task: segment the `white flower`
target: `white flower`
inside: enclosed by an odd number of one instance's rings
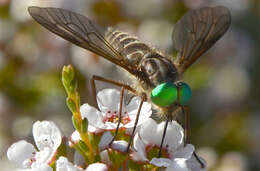
[[[59,171],[83,171],[83,169],[78,167],[74,165],[70,162],[68,160],[66,157],[59,157],[59,158],[56,162],[56,170]],[[108,169],[107,165],[106,165],[102,163],[92,163],[94,164],[90,164],[85,170],[86,171],[107,171]]]
[[[184,148],[184,135],[183,128],[175,121],[169,122],[168,125],[163,145],[163,150],[166,150],[167,158],[154,158],[150,159],[146,156],[153,147],[154,147],[159,149],[163,133],[165,122],[162,122],[158,124],[152,119],[150,117],[141,127],[138,133],[134,138],[134,149],[137,151],[132,154],[133,159],[138,161],[149,162],[149,163],[159,167],[166,167],[168,171],[172,170],[177,171],[201,171],[205,168],[201,168],[201,165],[193,155],[194,150],[194,146],[188,143]]]
[[[23,140],[17,142],[13,144],[9,148],[7,152],[8,159],[15,162],[20,168],[32,170],[35,169],[39,170],[39,168],[43,168],[43,170],[50,169],[45,165],[48,164],[52,161],[53,157],[55,157],[56,151],[60,145],[62,140],[61,133],[57,126],[52,122],[48,121],[38,121],[34,123],[33,128],[33,136],[38,150],[34,149],[36,148],[31,144]]]
[[[113,137],[110,132],[104,132],[104,134],[103,134],[99,143],[99,147],[100,151],[102,151],[107,148],[108,148],[113,138]],[[129,143],[123,140],[119,140],[117,141],[113,141],[110,147],[115,150],[121,152],[125,152],[127,148],[128,144]]]
[[[194,156],[193,154],[194,150],[194,146],[190,144],[187,144],[184,148],[180,148],[174,152],[174,154],[172,158],[171,159],[165,158],[153,158],[150,163],[156,166],[161,167],[166,167],[166,171],[204,171],[207,169],[205,168],[206,164],[205,161],[203,159],[199,158],[200,162],[204,163],[203,164],[203,168],[202,166],[199,162]]]
[[[118,118],[120,102],[120,93],[118,90],[114,89],[103,89],[102,91],[98,92],[97,96],[97,100],[98,106],[101,111],[87,104],[82,105],[80,109],[81,113],[83,119],[87,118],[89,122],[89,124],[100,129],[109,130],[115,130],[117,126],[118,122]],[[129,104],[127,104],[123,103],[122,108],[122,120],[120,124],[120,128],[130,128],[134,127],[134,124],[136,117],[137,112],[141,99],[140,97],[134,97]],[[142,124],[145,120],[149,118],[152,112],[151,108],[151,104],[144,102],[141,111],[139,119],[138,125]]]
[[[40,164],[33,167],[35,168],[29,169],[21,169],[19,168],[14,170],[17,171],[53,171],[53,169],[46,163],[42,163]]]
[[[72,134],[70,138],[69,145],[69,146],[73,146],[73,145],[78,143],[81,139],[81,138],[79,133],[76,129]]]
[[[66,157],[59,157],[59,158],[56,162],[56,171],[81,171],[84,170],[75,166],[70,162],[68,160]]]
[[[165,124],[165,122],[162,122],[158,124],[152,119],[150,118],[144,123],[143,123],[139,131],[135,136],[133,146],[134,144],[134,149],[138,152],[133,154],[133,158],[139,160],[146,161],[150,160],[146,156],[149,151],[146,150],[153,148],[151,147],[155,147],[159,148],[161,144],[162,137]],[[168,155],[172,155],[175,150],[183,146],[183,140],[184,136],[183,129],[176,121],[173,121],[168,123],[166,134],[163,145],[163,149],[167,149]],[[150,148],[145,148],[148,147]]]
[[[107,165],[106,165],[102,163],[93,163],[95,164],[90,164],[85,171],[108,171],[108,169]]]
[[[186,157],[180,158],[176,158],[169,160],[171,159],[165,158],[153,158],[151,162],[150,163],[159,167],[166,167],[166,171],[206,171],[206,164],[204,160],[200,158],[199,159],[203,164],[203,168],[202,166],[198,161],[192,154],[189,158],[184,158]],[[191,145],[189,143],[185,148]]]

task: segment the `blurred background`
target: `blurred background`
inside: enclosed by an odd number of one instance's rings
[[[89,92],[90,88],[89,80],[93,74],[124,81],[124,77],[114,65],[83,49],[77,47],[67,42],[44,29],[28,15],[27,7],[31,5],[58,7],[69,9],[85,15],[103,25],[115,27],[135,35],[145,42],[169,54],[173,54],[171,38],[171,33],[176,22],[187,10],[204,6],[224,5],[230,9],[232,17],[232,26],[225,35],[185,73],[183,78],[191,87],[193,91],[193,96],[189,104],[191,112],[191,141],[196,146],[198,153],[206,159],[208,164],[208,171],[237,171],[260,170],[260,81],[259,77],[260,71],[260,0],[141,0],[122,1],[118,0],[54,0],[0,0],[0,158],[1,170],[11,170],[12,166],[6,159],[6,150],[14,142],[21,139],[33,142],[31,134],[32,124],[38,120],[52,120],[58,124],[67,137],[73,130],[71,122],[71,115],[65,104],[66,95],[61,82],[61,72],[64,65],[72,64],[76,69],[82,103],[93,103],[92,97]],[[98,88],[110,86],[99,83]]]

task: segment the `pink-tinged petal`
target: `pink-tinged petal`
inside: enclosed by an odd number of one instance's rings
[[[170,159],[166,158],[153,158],[150,162],[150,164],[152,164],[158,167],[169,167],[172,163],[172,161]]]
[[[133,126],[132,128],[127,128],[125,131],[126,136],[127,135],[131,135],[133,131]],[[139,131],[140,127],[140,126],[136,128],[135,133]]]
[[[83,104],[80,108],[80,112],[81,112],[82,119],[87,118],[88,122],[93,126],[98,128],[103,129],[105,126],[103,122],[103,116],[101,112],[95,108],[87,104]]]
[[[191,158],[174,158],[171,162],[170,166],[168,167],[167,167],[166,171],[170,171],[174,170],[179,171],[206,171],[206,167],[203,167],[202,169],[201,165],[194,156],[191,156]],[[204,166],[206,166],[206,162],[202,159],[201,158],[201,162],[203,162]]]
[[[137,111],[141,101],[141,98],[138,96],[137,96],[133,98],[132,99],[128,105],[126,107],[126,111],[129,113],[133,111]],[[145,103],[146,103],[148,102],[144,102],[143,105],[143,107]]]
[[[69,162],[67,158],[63,157],[59,157],[59,158],[56,162],[56,171],[81,171],[83,170],[75,166],[70,162]]]
[[[73,143],[71,145],[78,143],[81,139],[80,135],[78,131],[74,131],[71,136],[70,139],[70,143]]]
[[[87,104],[83,104],[80,108],[81,115],[82,119],[88,118],[87,119],[89,123],[93,123],[102,121],[103,116],[102,115],[100,111],[86,103]]]
[[[110,166],[113,164],[110,159],[108,154],[107,150],[103,150],[105,151],[100,152],[101,161],[106,164]]]
[[[108,148],[109,145],[113,138],[113,137],[110,132],[106,132],[102,135],[101,139],[99,143],[99,147],[100,151],[102,151],[107,148]]]
[[[84,171],[108,171],[108,169],[107,165],[106,165],[102,163],[93,163],[95,164],[90,164],[86,170]]]
[[[156,122],[151,118],[148,118],[146,122],[144,122],[141,126],[139,135],[142,140],[145,144],[145,145],[149,145],[154,144],[154,141],[161,139],[162,133],[161,135],[157,135],[157,126],[158,126]],[[156,143],[157,145],[157,142]]]
[[[171,152],[172,156],[172,157],[177,158],[184,158],[188,159],[192,157],[190,156],[192,156],[195,149],[195,147],[191,144],[187,144],[185,147],[181,146],[177,149],[176,150]]]
[[[30,161],[31,158],[33,158],[36,152],[36,150],[33,145],[23,140],[22,140],[13,144],[8,148],[7,155],[8,159],[14,162],[19,166],[17,167],[24,168],[28,168],[30,167],[30,163],[26,164],[26,161]]]
[[[116,111],[118,111],[120,102],[120,91],[119,91],[116,89],[103,89],[97,93],[97,100],[98,106],[101,111],[105,113],[109,110]]]
[[[81,106],[81,112],[82,118],[87,118],[89,122],[89,126],[90,125],[99,129],[104,130],[115,130],[117,126],[120,102],[120,93],[118,90],[114,89],[104,89],[97,94],[97,100],[100,111],[92,107],[87,104]],[[135,123],[136,116],[140,102],[140,97],[134,97],[128,105],[124,104],[123,103],[122,110],[122,120],[119,127],[130,128],[134,127],[134,121]],[[144,102],[140,115],[138,125],[140,125],[148,118],[149,118],[152,112],[151,108],[151,104]]]
[[[117,128],[117,124],[119,123],[105,122],[101,127],[100,125],[100,129],[111,130],[115,130]],[[121,122],[119,128],[123,127],[123,125]]]
[[[62,139],[61,133],[59,129],[53,122],[49,121],[38,121],[34,123],[33,128],[33,134],[36,145],[40,151],[46,147],[50,148],[53,150],[51,151],[56,151],[59,146],[60,146]]]
[[[171,159],[161,158],[153,158],[151,162],[150,163],[156,166],[161,167],[165,167],[167,168],[166,171],[173,171],[171,170],[178,171],[206,171],[206,168],[202,168],[201,165],[193,155],[194,149],[193,145],[189,144],[186,147],[182,148],[181,147],[173,154],[173,157],[175,157]],[[201,163],[202,161],[205,167],[206,165],[205,160],[201,159]],[[174,156],[174,154],[175,154],[177,155]]]
[[[28,169],[28,171],[53,171],[53,169],[46,163],[40,163],[37,165],[33,165],[31,169]]]
[[[138,109],[140,102],[140,97],[134,97],[131,102],[126,106],[126,110],[129,117],[131,121],[123,126],[126,128],[133,128],[135,123],[136,117],[138,110]],[[146,102],[144,102],[141,109],[137,126],[138,126],[142,124],[150,117],[152,113],[151,104]]]
[[[123,153],[126,152],[128,144],[129,143],[123,140],[118,140],[120,141],[113,141],[112,146],[111,144],[111,148],[115,150]]]
[[[104,130],[102,129],[100,129],[91,125],[88,125],[88,131],[89,133],[98,134],[104,132]]]
[[[166,135],[163,146],[165,147],[169,147],[167,149],[171,151],[172,151],[176,149],[181,145],[184,143],[184,131],[182,127],[175,121],[171,121],[173,122],[169,122],[168,125],[166,133]],[[165,126],[165,122],[163,122],[159,124],[157,128],[157,135],[163,135],[164,128]],[[160,145],[161,143],[161,139],[160,137],[159,142],[157,140],[157,145]]]
[[[147,159],[146,154],[146,150],[145,152],[146,148],[145,145],[139,135],[140,134],[136,134],[133,141],[133,147],[135,151],[135,153],[134,151],[131,155],[133,159],[133,160],[137,161],[141,161],[145,162],[149,160]]]
[[[35,161],[31,164],[34,165],[38,165],[42,163],[47,163],[51,161],[55,153],[52,152],[54,151],[50,148],[46,147],[45,148],[37,152],[36,153],[34,159]]]
[[[126,107],[126,111],[130,114],[128,115],[132,115],[133,113],[135,116],[138,110],[139,105],[140,107],[141,98],[139,97],[134,97],[131,101]],[[140,112],[143,114],[147,113],[151,115],[152,111],[151,104],[147,102],[143,102],[143,104]]]
[[[74,160],[73,160],[75,165],[80,166],[85,166],[86,164],[86,162],[83,156],[77,151],[75,151],[74,156]]]
[[[186,160],[187,159],[182,158],[178,158],[173,161],[172,162],[170,166],[166,168],[166,171],[174,171],[172,170],[177,171],[194,171],[192,170],[191,170],[187,167]],[[197,171],[197,170],[193,170],[195,171]]]
[[[199,156],[199,160],[203,163],[204,167],[204,168],[201,167],[201,163],[197,162],[199,161],[193,156],[195,155],[192,155],[191,158],[189,158],[186,162],[188,168],[190,168],[190,170],[195,171],[206,171],[206,167],[207,169],[206,165],[207,165],[205,160],[200,157]]]
[[[140,131],[140,136],[145,144],[148,145],[153,145],[160,146],[164,129],[165,123],[166,122],[162,122],[158,124],[152,119],[150,117],[146,122],[142,124]],[[168,149],[169,151],[173,151],[177,149],[179,146],[183,144],[183,140],[184,136],[183,128],[175,121],[171,121],[173,122],[169,122],[168,125],[166,135],[164,142],[163,147]]]

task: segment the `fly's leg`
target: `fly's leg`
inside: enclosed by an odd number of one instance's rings
[[[168,116],[167,115],[167,119],[165,123],[163,134],[161,142],[159,151],[158,156],[159,159],[161,156],[163,146],[164,140],[166,136],[167,129],[169,121],[170,121],[170,117]]]
[[[139,105],[135,121],[134,127],[129,140],[126,152],[128,152],[130,148],[131,144],[132,141],[135,133],[136,128],[138,123],[139,117],[144,100],[145,102],[146,100],[146,96],[144,93],[141,97],[141,101]]]
[[[98,108],[96,97],[96,86],[95,81],[99,81],[112,84],[113,85],[120,87],[124,87],[125,89],[130,91],[134,94],[136,94],[136,91],[129,86],[130,85],[125,84],[109,79],[99,76],[95,75],[93,75],[91,79],[92,94],[94,99],[95,105]]]
[[[189,108],[186,106],[180,105],[180,106],[182,110],[182,112],[185,118],[184,133],[184,146],[185,146],[190,143],[190,139],[189,135],[190,131],[190,115]],[[205,168],[205,165],[204,164],[199,158],[195,151],[194,150],[193,154],[197,161],[200,163],[201,167],[201,168]],[[185,109],[186,107],[186,111]]]
[[[123,102],[124,92],[125,88],[123,86],[121,89],[120,96],[120,100],[119,115],[118,113],[119,117],[117,126],[114,136],[109,145],[111,145],[115,139],[118,133],[119,128],[122,118],[122,106]]]
[[[91,79],[91,83],[93,98],[94,96],[95,105],[98,109],[98,106],[96,98],[97,94],[96,93],[96,86],[95,81],[99,81],[111,84],[116,86],[121,87],[120,98],[120,104],[118,117],[118,122],[116,130],[113,138],[109,145],[111,145],[115,139],[118,133],[119,128],[122,118],[122,110],[123,106],[124,92],[126,90],[128,90],[134,94],[136,93],[134,89],[133,89],[128,85],[122,83],[109,79],[94,75],[93,76]]]

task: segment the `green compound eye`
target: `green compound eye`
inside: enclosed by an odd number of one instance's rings
[[[152,90],[151,95],[151,99],[153,103],[159,106],[164,107],[171,105],[175,100],[176,102],[177,96],[177,87],[173,83],[167,82],[168,83],[163,83],[159,85],[155,88]]]
[[[184,105],[188,102],[191,97],[191,95],[192,93],[190,88],[189,85],[183,82],[179,82],[178,84],[179,88],[179,94],[180,92],[179,97],[180,97],[179,101],[180,99],[180,104],[183,105]]]

